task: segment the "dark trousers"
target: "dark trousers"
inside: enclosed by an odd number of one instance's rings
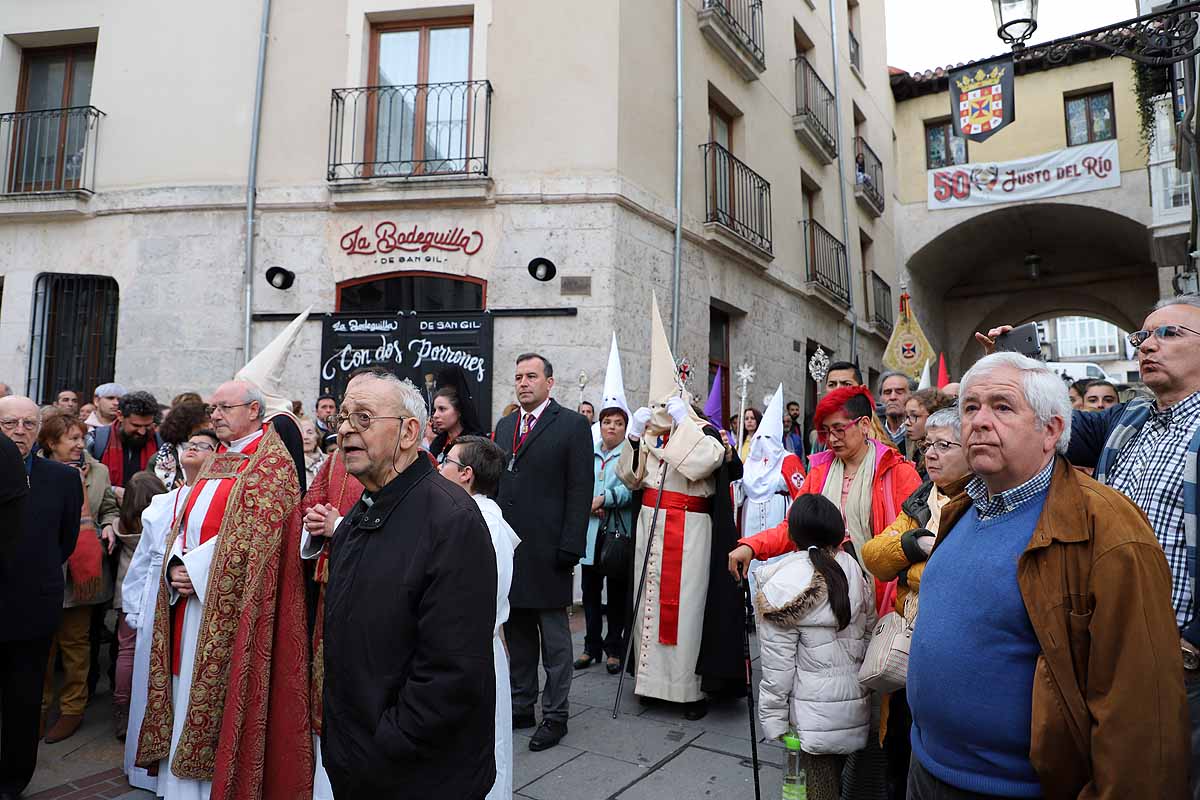
[[[581,580],[586,628],[583,652],[600,661],[602,654],[619,659],[623,658],[624,633],[628,623],[629,611],[628,587],[625,580],[618,581],[606,576],[595,567],[586,565],[581,567]],[[607,603],[602,605],[601,598],[605,580],[608,585]],[[605,616],[608,624],[607,634],[602,634]]]
[[[1003,800],[1000,796],[978,793],[962,790],[942,781],[931,774],[921,765],[918,759],[914,756],[911,760],[909,769],[908,796],[909,800]]]
[[[1191,727],[1190,788],[1192,800],[1200,800],[1200,672],[1185,672],[1185,682]]]
[[[0,642],[0,758],[0,793],[19,795],[30,782],[36,768],[43,684],[50,647],[50,637],[32,640]]]
[[[902,689],[890,695],[887,731],[883,745],[887,760],[887,800],[905,800],[907,792],[908,775],[911,756],[911,734],[912,718],[905,691]]]
[[[513,608],[504,627],[505,640],[509,650],[513,717],[533,715],[539,688],[538,674],[539,650],[546,680],[542,695],[543,718],[566,724],[569,715],[568,702],[573,666],[572,644],[566,608],[538,609],[519,609]]]

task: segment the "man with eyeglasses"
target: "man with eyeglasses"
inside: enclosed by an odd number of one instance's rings
[[[275,427],[266,421],[263,393],[246,381],[230,381],[218,387],[211,400],[211,421],[222,446],[204,467],[182,505],[165,548],[165,581],[159,584],[150,655],[150,682],[135,764],[158,769],[158,792],[166,797],[206,797],[214,791],[229,797],[236,781],[239,796],[309,797],[312,789],[312,741],[308,734],[309,708],[308,652],[304,581],[300,558],[300,484],[296,464]]]
[[[30,781],[36,767],[41,709],[41,692],[51,641],[61,619],[64,576],[62,565],[73,552],[78,537],[84,490],[78,470],[50,459],[35,457],[34,446],[40,426],[40,411],[30,398],[12,396],[0,399],[0,432],[11,440],[24,464],[21,476],[28,490],[21,528],[0,531],[0,564],[0,707],[0,799],[17,798]]]
[[[1144,511],[1165,553],[1172,577],[1171,598],[1180,632],[1181,652],[1192,728],[1191,749],[1191,797],[1200,799],[1200,615],[1197,611],[1196,537],[1200,490],[1196,480],[1200,437],[1200,297],[1189,295],[1163,300],[1154,307],[1140,330],[1130,334],[1129,341],[1136,349],[1143,382],[1154,393],[1155,401],[1140,398],[1100,411],[1073,413],[1068,459],[1077,466],[1095,467],[1095,478],[1126,495]],[[997,336],[1012,328],[1005,326],[975,336],[989,353]]]

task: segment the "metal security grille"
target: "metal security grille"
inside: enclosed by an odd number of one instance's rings
[[[114,380],[119,293],[117,282],[111,277],[46,273],[39,275],[35,283],[28,380],[29,396],[39,403],[52,403],[58,391],[70,387],[86,397],[99,384]]]

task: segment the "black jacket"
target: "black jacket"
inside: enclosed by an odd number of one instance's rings
[[[504,451],[506,464],[496,500],[505,518],[522,540],[515,553],[513,579],[509,597],[512,608],[534,609],[563,608],[572,604],[572,569],[585,552],[588,522],[594,484],[593,458],[594,449],[590,426],[583,416],[551,401],[513,457],[514,437],[521,414],[519,410],[497,422],[494,438],[497,445]]]
[[[22,537],[25,521],[28,484],[24,461],[14,443],[4,434],[0,432],[0,561],[13,550]]]
[[[57,628],[61,617],[64,586],[62,565],[75,549],[83,502],[83,489],[79,470],[47,459],[34,457],[29,472],[29,493],[26,501],[24,527],[15,543],[0,555],[0,641],[16,641],[51,637]]]
[[[382,798],[484,798],[495,779],[494,740],[495,686],[493,651],[497,580],[495,552],[479,507],[465,491],[440,477],[423,455],[372,498],[365,495],[343,522],[333,538],[324,610],[324,723],[321,754],[330,772],[347,777],[366,796]]]

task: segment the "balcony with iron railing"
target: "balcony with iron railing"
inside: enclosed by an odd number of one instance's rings
[[[892,297],[890,285],[875,272],[870,271],[872,294],[872,320],[877,330],[890,335],[894,326],[892,307]]]
[[[489,174],[491,83],[487,80],[333,89],[332,94],[327,179],[336,191],[343,185],[367,182],[414,182],[432,179],[486,178]]]
[[[883,166],[879,158],[862,137],[856,137],[854,141],[856,154],[855,167],[855,197],[863,208],[873,217],[881,217],[885,208],[885,190]]]
[[[764,37],[762,0],[704,0],[698,15],[700,31],[746,81],[756,80],[765,69]]]
[[[740,246],[749,245],[754,256],[760,260],[772,259],[771,187],[769,183],[717,142],[710,142],[703,145],[706,206],[705,226],[707,231],[720,237],[725,230],[736,237]]]
[[[833,94],[804,55],[795,58],[795,114],[793,118],[793,127],[797,137],[822,164],[830,164],[837,157],[838,147],[834,132],[836,128],[836,106]]]
[[[861,46],[854,32],[850,29],[848,32],[849,50],[850,64],[853,69],[861,74],[862,66],[862,51]]]
[[[92,106],[14,112],[0,115],[0,162],[3,166],[2,194],[6,197],[22,197],[72,194],[86,196],[93,194],[99,120],[104,113]]]
[[[806,220],[801,223],[803,229],[806,267],[806,280],[809,285],[820,290],[833,299],[838,305],[848,308],[850,296],[847,255],[845,245],[815,220]]]

